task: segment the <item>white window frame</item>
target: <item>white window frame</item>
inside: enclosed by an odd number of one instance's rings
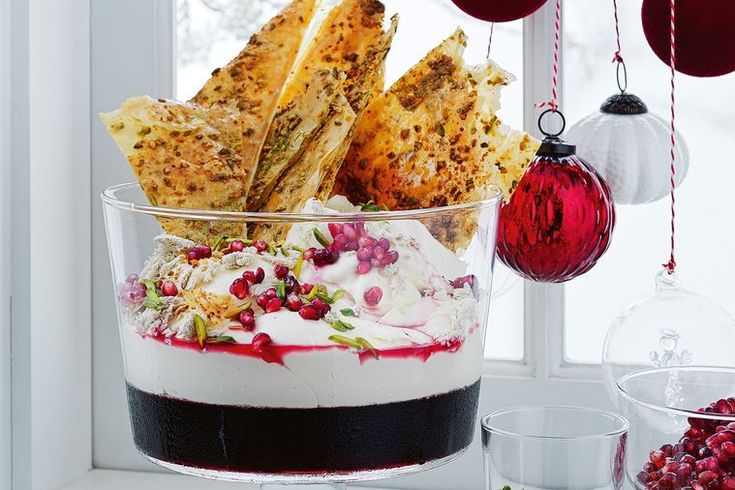
[[[12,56],[3,56],[3,62],[10,65],[0,84],[0,110],[11,104],[12,126],[7,129],[7,115],[0,121],[1,141],[12,140],[10,154],[0,153],[0,226],[12,232],[12,261],[3,252],[6,242],[0,242],[0,332],[5,335],[10,307],[4,300],[8,285],[13,299],[10,332],[12,354],[0,346],[0,363],[7,368],[12,357],[12,384],[6,370],[0,369],[0,490],[11,488],[2,466],[11,463],[6,441],[12,441],[12,489],[70,489],[247,488],[157,473],[134,452],[130,439],[109,270],[98,194],[105,186],[133,179],[95,114],[117,107],[126,96],[143,93],[170,98],[175,84],[175,0],[129,0],[125,2],[103,2],[91,0],[0,0],[3,13],[2,48],[4,55],[12,46]],[[524,283],[524,359],[520,362],[485,360],[480,412],[505,406],[540,403],[564,403],[610,408],[597,367],[565,363],[563,354],[564,286]],[[553,2],[524,21],[524,89],[526,130],[535,133],[537,112],[532,103],[549,97]],[[471,451],[457,463],[427,473],[375,485],[383,488],[477,489],[482,479],[478,436]],[[47,240],[43,230],[57,226],[60,221],[76,230],[75,243],[55,244],[71,257],[92,257],[88,260],[75,260],[70,264],[42,263],[52,269],[39,270],[35,245]],[[59,290],[59,303],[68,299],[71,309],[49,310],[43,285],[48,276],[76,278],[75,287]],[[46,181],[58,177],[59,167],[75,175],[75,197]],[[10,431],[7,406],[12,398],[12,438],[2,437]],[[47,110],[57,96],[64,111]],[[57,413],[69,415],[62,422],[53,418]],[[64,342],[71,333],[79,343]],[[58,310],[67,315],[56,319]],[[136,66],[135,72],[121,67]]]

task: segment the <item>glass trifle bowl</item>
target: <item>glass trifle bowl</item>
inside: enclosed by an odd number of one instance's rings
[[[472,441],[479,392],[484,339],[488,317],[500,191],[490,187],[485,200],[446,207],[403,211],[383,211],[371,206],[356,207],[337,195],[325,203],[311,199],[301,213],[261,213],[162,208],[149,205],[138,183],[108,188],[102,196],[117,302],[132,430],[135,444],[144,456],[167,469],[200,476],[239,481],[299,483],[374,479],[427,469],[449,461],[463,452]],[[170,233],[179,227],[211,238],[204,244]],[[251,233],[273,239],[251,241],[245,237]]]

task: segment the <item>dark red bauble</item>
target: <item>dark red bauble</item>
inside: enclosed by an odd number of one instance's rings
[[[710,77],[723,75],[735,71],[735,0],[676,0],[676,70],[682,73],[700,77]],[[642,7],[642,20],[644,32],[649,44],[655,53],[665,64],[669,65],[670,49],[670,0],[644,0]]]
[[[540,8],[547,0],[452,0],[454,4],[466,13],[476,18],[490,22],[505,22],[517,20],[526,17],[530,15]]]
[[[498,236],[497,254],[501,261],[525,278],[541,282],[563,282],[589,271],[608,248],[615,221],[615,210],[609,189],[600,175],[582,159],[573,154],[574,147],[562,143],[551,147],[572,149],[565,153],[542,153],[549,142],[547,138],[509,200],[501,209]]]

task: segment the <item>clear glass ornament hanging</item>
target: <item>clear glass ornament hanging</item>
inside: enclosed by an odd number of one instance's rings
[[[735,319],[722,307],[710,299],[686,290],[680,286],[675,275],[663,269],[656,276],[654,293],[634,303],[619,315],[610,326],[603,347],[603,372],[609,397],[617,404],[617,380],[623,375],[644,368],[696,365],[705,366],[735,366]],[[670,380],[665,392],[671,407],[677,405],[677,380]]]

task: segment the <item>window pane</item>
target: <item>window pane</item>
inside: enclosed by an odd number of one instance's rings
[[[255,1],[229,0],[177,0],[177,97],[185,100],[193,96],[207,79],[214,68],[225,65],[242,48],[251,34],[287,3],[286,0],[261,0]],[[471,64],[481,63],[485,60],[490,30],[488,24],[471,18],[454,7],[450,0],[384,0],[389,16],[397,12],[400,17],[399,28],[386,63],[386,80],[389,85],[396,80],[428,51],[449,35],[456,26],[461,26],[470,38],[464,58]],[[521,281],[513,278],[504,266],[496,264],[498,270],[496,283],[505,285],[509,292],[493,302],[486,351],[486,356],[519,361],[523,356],[523,290]],[[523,88],[521,79],[523,67],[522,22],[496,24],[493,35],[492,58],[507,70],[516,75],[519,79],[503,91],[502,108],[499,115],[504,122],[516,128],[521,128],[523,120]],[[329,0],[327,4],[335,4],[336,0]]]
[[[735,296],[728,276],[722,272],[727,265],[735,232],[731,226],[723,225],[715,217],[723,215],[729,204],[735,169],[731,161],[732,115],[735,111],[735,101],[732,97],[735,75],[703,79],[677,74],[677,124],[688,144],[690,155],[689,173],[677,194],[677,249],[678,275],[686,288],[712,298],[731,312],[735,312]],[[669,201],[665,199],[654,204],[617,207],[618,220],[610,249],[594,270],[566,286],[565,356],[571,362],[600,362],[602,345],[606,331],[613,318],[636,299],[652,291],[654,275],[668,258]],[[603,100],[617,91],[615,80],[615,65],[610,63],[615,47],[612,0],[571,0],[565,3],[565,87],[564,109],[570,122],[598,109]],[[629,91],[641,97],[647,104],[650,111],[668,119],[669,85],[669,70],[650,50],[643,34],[640,18],[640,2],[618,2],[624,59],[629,73]]]

